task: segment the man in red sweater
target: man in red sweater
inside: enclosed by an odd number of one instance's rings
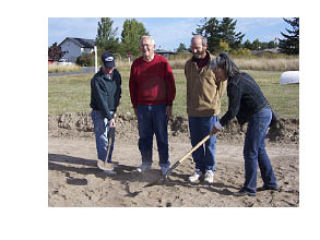
[[[170,166],[168,150],[168,132],[167,130],[168,120],[172,113],[172,106],[176,91],[172,70],[167,60],[162,56],[154,53],[155,47],[154,40],[149,36],[142,36],[140,43],[140,48],[142,55],[132,63],[129,84],[131,100],[135,113],[138,119],[139,143],[138,143],[142,158],[142,165],[136,170],[142,172],[151,168],[152,162],[153,134],[156,135],[160,164],[162,174],[166,174]]]

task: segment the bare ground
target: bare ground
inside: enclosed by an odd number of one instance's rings
[[[153,169],[143,174],[139,174],[133,171],[141,163],[137,142],[138,138],[135,120],[119,118],[113,160],[119,163],[116,176],[108,176],[96,168],[96,155],[95,142],[88,116],[79,115],[66,117],[62,120],[63,116],[49,116],[48,193],[48,206],[68,207],[72,206],[83,207],[295,207],[299,206],[299,122],[295,120],[282,120],[286,124],[278,129],[278,133],[268,138],[267,145],[267,151],[273,165],[278,182],[281,187],[280,192],[269,191],[258,192],[256,197],[238,197],[233,195],[242,185],[244,181],[244,161],[242,155],[243,139],[244,135],[242,129],[236,129],[231,126],[217,138],[216,169],[214,184],[210,185],[202,183],[192,184],[187,181],[188,176],[193,172],[194,165],[191,158],[186,160],[173,171],[169,181],[157,181],[160,177],[160,173],[156,146],[154,146],[153,161]],[[179,122],[175,119],[170,125],[169,149],[171,163],[175,162],[187,153],[191,147],[184,119]],[[262,186],[262,181],[258,172],[258,186]]]

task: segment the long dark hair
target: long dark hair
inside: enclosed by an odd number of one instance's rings
[[[214,58],[210,63],[210,68],[215,71],[216,70],[219,68],[223,69],[225,72],[227,76],[227,78],[231,78],[239,74],[240,72],[239,68],[237,66],[229,56],[224,52],[222,53],[220,53],[218,57]]]

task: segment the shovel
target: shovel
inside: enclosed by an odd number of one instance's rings
[[[173,165],[171,166],[167,172],[164,177],[166,179],[168,179],[169,175],[171,174],[172,170],[179,166],[182,162],[186,159],[195,151],[209,139],[212,135],[213,134],[210,134],[205,137],[195,146],[184,156]]]
[[[99,168],[105,171],[108,171],[113,170],[114,166],[118,165],[117,164],[117,162],[108,163],[108,158],[110,153],[111,147],[113,144],[115,132],[115,127],[110,127],[108,137],[108,143],[107,147],[106,160],[103,162],[104,163],[99,165]]]
[[[169,178],[170,173],[171,175],[172,170],[179,166],[182,162],[186,159],[195,151],[201,146],[212,136],[214,135],[210,134],[205,137],[195,146],[184,156],[173,165],[172,165],[164,176],[159,179],[158,179],[155,181],[145,185],[144,188],[146,187],[150,187],[161,183],[164,181],[167,181]]]

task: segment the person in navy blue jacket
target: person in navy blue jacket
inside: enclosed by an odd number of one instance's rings
[[[91,81],[91,99],[90,106],[92,110],[91,116],[93,121],[96,141],[97,155],[98,155],[97,166],[101,169],[110,174],[117,174],[113,171],[114,166],[112,163],[112,154],[114,146],[115,132],[116,123],[114,116],[120,103],[121,93],[121,76],[115,67],[115,58],[113,54],[108,52],[104,52],[101,58],[102,68],[94,76]],[[107,143],[109,138],[111,141],[111,145]]]
[[[244,195],[255,196],[257,190],[279,190],[273,169],[265,148],[265,139],[273,114],[271,107],[255,80],[248,74],[240,71],[236,65],[226,53],[222,53],[210,62],[210,66],[218,81],[227,81],[228,110],[216,124],[212,130],[212,134],[216,133],[224,127],[235,116],[240,124],[248,123],[243,152],[245,163],[245,182],[243,187],[234,195],[242,196]],[[257,169],[259,166],[264,184],[263,187],[256,189],[257,175]]]

